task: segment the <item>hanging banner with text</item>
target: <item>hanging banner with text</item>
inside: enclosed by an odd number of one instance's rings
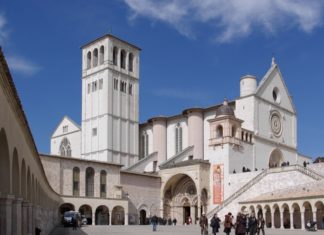
[[[216,204],[221,204],[223,201],[223,186],[224,170],[224,166],[223,164],[219,164],[217,165],[213,165],[213,203]]]

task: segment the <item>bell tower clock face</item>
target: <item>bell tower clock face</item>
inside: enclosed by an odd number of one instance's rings
[[[270,114],[270,123],[271,129],[274,135],[277,137],[281,136],[282,132],[282,128],[281,117],[280,113],[277,111],[272,111]]]

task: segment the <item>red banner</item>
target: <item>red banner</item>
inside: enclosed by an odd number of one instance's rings
[[[223,175],[224,168],[223,164],[218,164],[220,165],[213,165],[213,203],[216,204],[221,204],[223,200],[223,181],[224,173]]]

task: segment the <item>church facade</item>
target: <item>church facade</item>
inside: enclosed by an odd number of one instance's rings
[[[82,122],[80,126],[65,116],[54,132],[51,139],[51,154],[41,157],[47,176],[54,189],[63,196],[65,203],[61,210],[70,209],[82,211],[92,224],[144,224],[147,218],[155,214],[167,219],[176,218],[181,223],[185,223],[190,216],[195,223],[204,211],[210,216],[217,211],[221,216],[231,210],[233,214],[248,207],[241,207],[239,203],[248,203],[252,199],[261,195],[283,189],[289,186],[293,187],[322,179],[321,172],[324,167],[305,170],[298,167],[305,162],[311,162],[310,158],[299,154],[297,147],[297,119],[296,110],[278,65],[273,58],[268,71],[258,83],[256,76],[248,75],[239,78],[240,89],[238,98],[230,101],[226,100],[208,108],[189,108],[176,115],[152,117],[146,123],[139,123],[139,92],[140,48],[112,35],[106,35],[86,44],[82,48]],[[288,178],[289,183],[284,184],[277,183],[278,175]],[[293,176],[301,180],[292,184]],[[266,209],[262,208],[256,212],[265,213]],[[310,174],[318,175],[311,178]]]

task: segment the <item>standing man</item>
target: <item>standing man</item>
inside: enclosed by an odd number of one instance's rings
[[[212,217],[210,226],[212,227],[212,231],[213,235],[217,235],[215,234],[219,232],[220,224],[221,221],[217,215],[218,214],[214,214],[213,219]]]
[[[260,231],[262,231],[262,234],[265,235],[264,226],[265,228],[265,221],[262,215],[261,214],[258,216],[257,225],[258,225],[257,232],[258,235],[260,234]]]
[[[257,231],[257,219],[255,217],[254,213],[252,213],[249,219],[249,234],[252,235],[256,235]]]
[[[202,215],[199,221],[199,222],[201,229],[201,235],[205,235],[205,231],[207,231],[208,227],[208,220],[206,216],[205,217],[205,213],[202,213]]]
[[[154,215],[151,220],[153,227],[153,232],[155,232],[156,231],[158,219],[156,215]]]

